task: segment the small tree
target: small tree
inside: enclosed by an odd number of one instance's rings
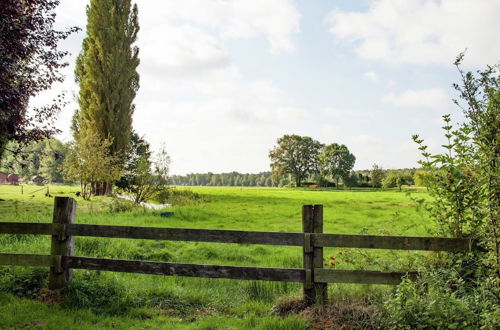
[[[277,140],[277,144],[269,153],[269,157],[271,161],[271,167],[274,178],[278,178],[286,174],[290,174],[293,178],[297,187],[299,187],[302,181],[309,175],[317,173],[319,169],[319,155],[323,145],[319,142],[309,137],[296,135],[285,135]]]
[[[333,144],[326,146],[323,150],[320,155],[320,164],[321,170],[324,174],[329,175],[336,181],[336,185],[338,190],[340,179],[343,179],[347,177],[354,166],[355,162],[355,156],[349,152],[348,148],[344,145],[333,143]]]
[[[385,174],[382,168],[376,164],[374,164],[371,171],[370,170],[371,182],[372,187],[378,188],[381,187],[382,183],[383,178],[384,180]]]
[[[423,170],[418,170],[413,174],[414,184],[417,186],[425,186],[426,179],[429,173]]]
[[[95,192],[95,185],[101,182],[109,182],[117,180],[121,174],[121,167],[115,157],[109,155],[109,147],[111,144],[110,140],[100,138],[98,134],[91,129],[76,142],[72,144],[69,154],[64,163],[63,170],[65,178],[70,181],[76,181],[80,182],[82,191],[82,198],[89,200],[94,190]]]
[[[125,163],[124,173],[120,179],[116,182],[116,186],[122,189],[126,190],[130,187],[135,184],[136,176],[139,171],[138,170],[139,165],[142,159],[146,159],[149,163],[150,161],[151,153],[149,144],[143,137],[139,136],[136,132],[132,132],[129,149]]]
[[[149,145],[144,139],[139,137],[137,134],[133,134],[132,140],[131,151],[128,157],[127,164],[127,173],[115,184],[131,195],[134,199],[134,203],[139,204],[148,200],[161,191],[167,189],[170,160],[170,158],[163,144],[155,156],[154,161],[151,161],[151,153],[149,150]]]
[[[387,175],[382,181],[382,186],[385,188],[389,188],[398,187],[401,192],[401,190],[403,185],[408,185],[412,183],[412,179],[411,175],[401,170],[398,170],[394,171],[390,171]]]

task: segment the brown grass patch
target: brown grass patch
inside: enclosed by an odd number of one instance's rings
[[[307,307],[302,299],[294,297],[286,297],[279,300],[275,306],[271,309],[272,313],[280,315],[283,318],[291,314],[295,314],[308,320],[313,329],[333,329],[337,330],[352,329],[378,329],[383,327],[383,323],[382,312],[380,307],[362,298],[348,297],[337,298],[328,305],[323,307]]]

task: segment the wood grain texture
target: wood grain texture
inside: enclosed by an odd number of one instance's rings
[[[221,278],[251,280],[283,281],[292,282],[303,282],[305,278],[305,273],[303,269],[285,268],[275,268],[253,267],[190,264],[159,262],[139,261],[93,258],[86,257],[62,256],[63,267],[95,270],[136,273],[175,276],[202,277],[213,278]]]
[[[314,248],[311,247],[311,243],[309,239],[304,240],[303,253],[303,269],[307,272],[307,276],[304,280],[303,287],[303,299],[306,305],[310,305],[314,304],[315,300],[315,295],[313,273]],[[303,205],[302,210],[302,228],[304,235],[311,237],[314,230],[314,205]]]
[[[395,236],[358,235],[332,234],[315,234],[313,240],[314,246],[331,247],[360,248],[375,249],[419,250],[436,251],[447,251],[454,252],[469,251],[477,249],[470,239],[458,238],[419,237]]]
[[[348,283],[371,284],[378,284],[395,285],[399,284],[404,276],[408,276],[413,279],[417,274],[414,272],[405,273],[403,272],[384,272],[360,270],[344,270],[330,269],[316,268],[314,271],[314,277],[316,282],[331,283]]]
[[[315,303],[318,305],[323,305],[327,304],[328,300],[328,292],[327,283],[322,283],[317,281],[315,277],[315,272],[313,272],[313,285],[315,293]],[[313,205],[313,232],[316,234],[323,233],[323,205]],[[313,269],[323,268],[323,247],[313,246]]]
[[[25,266],[48,267],[53,265],[55,260],[54,256],[49,255],[29,254],[18,254],[4,253],[0,253],[0,265]]]
[[[269,232],[251,231],[221,230],[175,228],[149,227],[119,226],[94,225],[80,224],[73,224],[68,226],[68,235],[79,236],[107,237],[114,238],[151,239],[160,240],[183,241],[213,242],[228,243],[253,244],[276,245],[301,246],[304,244],[304,238],[302,233]]]
[[[0,234],[23,234],[46,235],[54,235],[58,233],[60,228],[54,227],[52,223],[39,223],[5,222],[0,222]]]
[[[56,256],[69,256],[73,255],[74,247],[74,238],[67,233],[67,226],[75,222],[76,206],[76,202],[74,199],[67,197],[55,197],[54,202],[53,227],[59,229],[59,233],[52,235],[51,244],[51,255]],[[55,290],[62,289],[67,283],[71,281],[72,275],[72,270],[61,265],[54,265],[50,268],[49,281],[49,288]]]

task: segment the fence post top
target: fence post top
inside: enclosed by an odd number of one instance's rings
[[[69,205],[73,204],[76,205],[76,200],[71,197],[63,196],[55,196],[54,199],[54,204],[57,205],[61,206],[64,205]]]

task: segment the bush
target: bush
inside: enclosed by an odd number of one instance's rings
[[[42,289],[47,286],[48,280],[48,270],[45,268],[24,268],[26,267],[18,268],[11,267],[0,270],[0,292],[8,292],[20,297],[24,297],[35,298]]]
[[[184,205],[192,205],[206,200],[201,196],[201,195],[192,191],[193,190],[185,189],[167,188],[169,189],[164,189],[159,192],[154,196],[154,200],[159,203],[163,204]]]
[[[483,286],[474,287],[469,284],[453,269],[442,267],[438,269],[429,269],[423,272],[416,281],[404,280],[398,287],[396,292],[392,298],[386,302],[387,314],[386,319],[391,327],[406,329],[460,329],[467,328],[498,329],[500,325],[500,310],[496,302],[495,290],[490,290]]]
[[[111,213],[116,213],[125,212],[133,210],[136,206],[133,202],[126,200],[117,198],[113,198],[108,204],[107,202],[108,211]]]

